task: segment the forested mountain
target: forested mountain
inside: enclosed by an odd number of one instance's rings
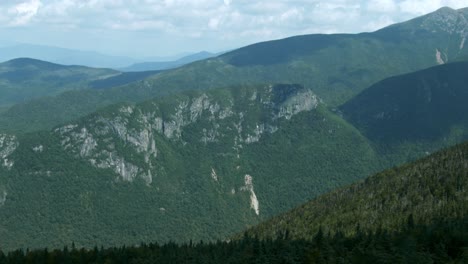
[[[5,62],[0,64],[0,106],[7,106],[28,101],[34,98],[55,95],[68,90],[84,89],[89,87],[89,83],[93,81],[106,78],[118,74],[117,71],[106,69],[98,69],[79,66],[64,66],[43,61],[25,58],[21,58]]]
[[[325,107],[319,98],[310,90],[297,85],[268,85],[253,87],[238,87],[201,92],[188,92],[135,105],[125,104],[115,105],[73,122],[58,127],[51,131],[22,135],[2,135],[0,142],[1,165],[0,172],[0,234],[4,248],[58,246],[73,241],[79,246],[132,244],[150,240],[167,241],[186,241],[190,239],[221,239],[244,228],[288,209],[316,195],[354,181],[378,169],[377,158],[364,137],[355,129]]]
[[[287,233],[290,239],[311,239],[320,229],[325,233],[330,232],[332,235],[338,231],[345,235],[354,235],[358,232],[366,233],[380,231],[401,231],[408,226],[408,221],[422,225],[430,225],[439,221],[447,223],[461,221],[466,221],[468,210],[467,194],[468,180],[468,142],[453,147],[439,152],[412,163],[386,170],[363,181],[321,196],[291,211],[271,219],[247,231],[248,236],[263,238],[275,238]]]
[[[350,123],[340,117],[341,111],[331,112],[324,102],[309,89],[296,85],[268,85],[185,92],[135,105],[124,103],[111,106],[79,120],[59,126],[50,132],[21,135],[3,135],[1,152],[3,159],[2,180],[6,198],[0,214],[4,216],[2,225],[8,227],[1,236],[11,237],[12,247],[21,246],[24,240],[39,247],[44,240],[58,246],[70,239],[83,246],[98,241],[107,245],[116,245],[121,241],[136,243],[150,239],[185,241],[192,238],[214,239],[224,237],[245,227],[282,212],[325,192],[356,181],[380,169],[425,155],[437,149],[466,139],[465,129],[458,134],[446,133],[436,138],[421,140],[410,138],[403,144],[399,141],[385,141],[388,148],[384,152],[381,144],[364,131],[364,135]],[[428,83],[436,85],[450,79],[445,88],[446,93],[439,93],[433,102],[442,102],[452,109],[464,108],[463,87],[452,86],[463,82],[466,63],[453,63],[402,76],[393,77],[381,82],[416,83],[423,76],[432,76]],[[418,94],[419,86],[383,86],[379,83],[369,88],[369,102],[345,105],[342,109],[358,111],[361,105],[385,107],[385,102],[391,103],[387,93],[381,91],[373,92],[377,87],[403,87],[402,100],[409,98],[408,94]],[[402,109],[409,115],[417,108],[421,114],[431,115],[430,111],[416,103]],[[39,227],[52,229],[33,240],[27,235],[36,232]],[[18,230],[17,223],[25,224],[30,222],[31,229],[11,233],[6,230]],[[453,124],[449,122],[439,124],[438,129],[448,131]],[[455,111],[446,111],[446,119],[457,120]],[[140,223],[129,224],[133,215],[140,215]],[[37,216],[32,207],[47,211]],[[116,226],[126,226],[122,230],[110,232]],[[94,238],[82,236],[78,234],[94,234]],[[74,208],[68,211],[59,211],[63,207]],[[19,208],[25,208],[21,213],[13,214]],[[184,224],[187,218],[192,220],[190,225]],[[367,89],[360,97],[366,98]],[[32,186],[45,186],[38,190]],[[457,100],[450,100],[455,93]],[[67,227],[67,232],[59,231]]]
[[[341,107],[344,117],[365,133],[367,137],[377,142],[383,143],[425,141],[437,140],[452,134],[456,136],[466,136],[468,132],[468,103],[468,62],[460,62],[447,64],[400,76],[389,78],[377,83],[349,101]]]
[[[0,263],[192,263],[373,263],[466,263],[468,259],[468,228],[466,200],[466,193],[468,170],[468,143],[464,143],[421,160],[395,169],[385,171],[369,178],[364,182],[327,194],[292,211],[264,223],[252,229],[233,240],[213,242],[188,242],[179,244],[171,243],[161,244],[152,242],[132,246],[81,248],[72,243],[60,250],[45,249],[31,250],[18,249],[10,252],[0,252]]]
[[[22,116],[18,123],[8,118],[0,118],[0,128],[8,127],[14,130],[26,130],[49,129],[53,126],[93,112],[100,107],[117,102],[124,101],[134,102],[182,90],[214,88],[243,85],[279,83],[298,83],[313,91],[330,106],[338,106],[376,82],[388,77],[411,72],[432,66],[467,58],[468,48],[465,42],[468,32],[467,9],[454,10],[449,8],[443,8],[425,16],[371,33],[322,35],[306,35],[255,44],[230,52],[218,57],[205,60],[149,77],[143,81],[103,91],[84,91],[41,100],[22,105],[3,113],[2,116]],[[86,98],[86,100],[68,100],[73,97]],[[33,127],[24,124],[38,122]],[[57,120],[54,124],[51,120]]]

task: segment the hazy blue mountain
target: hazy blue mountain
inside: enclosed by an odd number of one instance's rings
[[[97,52],[76,50],[56,47],[28,44],[17,44],[0,47],[0,62],[6,61],[18,58],[32,58],[65,65],[81,65],[90,67],[111,68],[117,68],[126,66],[141,61],[138,59],[121,56],[114,56],[102,54]]]
[[[217,54],[204,51],[192,54],[183,57],[176,60],[168,61],[146,62],[137,63],[121,69],[120,70],[129,72],[142,71],[146,71],[165,70],[178,67],[187,64],[197,61],[217,56]]]
[[[89,88],[89,84],[94,81],[107,78],[118,74],[116,70],[90,68],[81,66],[65,66],[38,60],[25,58],[22,58],[0,63],[0,106],[7,106],[26,101],[39,97],[55,95],[68,90],[76,90]]]

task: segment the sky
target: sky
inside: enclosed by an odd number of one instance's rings
[[[216,52],[228,50],[262,41],[282,38],[295,35],[318,33],[352,33],[373,31],[391,24],[404,21],[433,11],[445,5],[456,9],[468,6],[468,0],[330,0],[326,1],[304,0],[133,0],[0,0],[0,45],[7,45],[15,42],[47,45],[75,49],[96,51],[107,54],[137,57],[166,56],[188,52],[207,51]]]

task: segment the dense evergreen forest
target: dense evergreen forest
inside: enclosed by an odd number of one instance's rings
[[[325,234],[321,229],[309,240],[290,240],[287,232],[273,240],[261,240],[246,236],[240,240],[227,242],[205,243],[201,242],[178,245],[174,243],[169,243],[162,245],[155,243],[126,247],[78,249],[73,246],[57,250],[44,249],[31,251],[27,250],[18,250],[7,253],[0,253],[0,264],[15,263],[160,263],[258,263],[386,263],[468,263],[468,218],[461,218],[452,222],[439,221],[429,225],[418,225],[410,215],[405,227],[397,232],[388,232],[383,230],[367,233],[361,232],[357,225],[356,235],[347,238],[340,230],[333,235]]]
[[[318,198],[292,211],[274,218],[230,240],[206,243],[202,241],[194,243],[177,244],[173,242],[162,244],[155,243],[105,248],[96,246],[92,248],[79,248],[74,245],[60,249],[20,249],[8,252],[0,252],[0,264],[7,263],[450,263],[468,263],[468,214],[464,205],[468,163],[468,144],[467,142],[434,154],[418,161],[385,171],[367,179],[363,182],[331,193]],[[358,212],[359,218],[350,218],[346,208],[357,208],[380,200],[385,199],[387,209],[369,210],[367,219],[363,211]],[[348,203],[337,201],[341,208],[332,207],[329,198],[341,193],[340,197],[345,197]],[[321,211],[328,206],[331,212]],[[429,201],[431,206],[427,207],[425,201]],[[363,193],[373,196],[362,197]],[[316,214],[315,220],[309,217]],[[318,210],[323,216],[318,217]],[[339,221],[340,225],[332,224]]]

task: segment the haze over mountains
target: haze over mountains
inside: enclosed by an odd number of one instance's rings
[[[204,51],[193,53],[184,53],[179,55],[163,57],[139,58],[133,58],[129,57],[108,55],[92,51],[85,51],[56,47],[32,44],[20,43],[5,43],[0,46],[0,62],[4,62],[10,60],[18,58],[31,58],[64,65],[79,65],[91,67],[104,68],[121,69],[124,71],[139,71],[160,70],[173,68],[199,60],[214,56],[216,54]]]
[[[422,157],[440,149],[468,140],[467,92],[468,60],[468,9],[443,8],[430,14],[370,33],[298,36],[250,45],[224,54],[165,71],[124,73],[112,70],[60,65],[29,59],[19,59],[0,64],[0,90],[4,105],[15,104],[0,113],[0,244],[7,249],[22,247],[59,247],[72,241],[78,246],[135,244],[144,241],[175,241],[223,239],[330,191],[356,182],[378,171]],[[377,221],[364,227],[374,230],[378,224],[391,230],[412,211],[417,220],[439,216],[448,207],[454,215],[466,213],[466,208],[449,200],[463,195],[463,182],[456,179],[466,176],[466,144],[421,160],[415,164],[371,178],[362,184],[332,193],[250,231],[254,234],[274,236],[292,226],[294,237],[311,236],[326,223],[330,229],[341,228],[350,234],[355,222],[364,221],[367,212]],[[443,182],[446,192],[438,193],[435,170],[449,173]],[[400,213],[393,218],[391,212],[379,209],[386,200]],[[416,195],[419,189],[432,192],[431,201]],[[453,206],[424,210],[440,200]],[[322,214],[316,208],[330,208],[312,223],[309,216]],[[296,227],[311,224],[310,234]],[[400,186],[391,197],[387,186]],[[363,212],[358,216],[349,218],[351,212]],[[407,182],[416,186],[405,190]]]

